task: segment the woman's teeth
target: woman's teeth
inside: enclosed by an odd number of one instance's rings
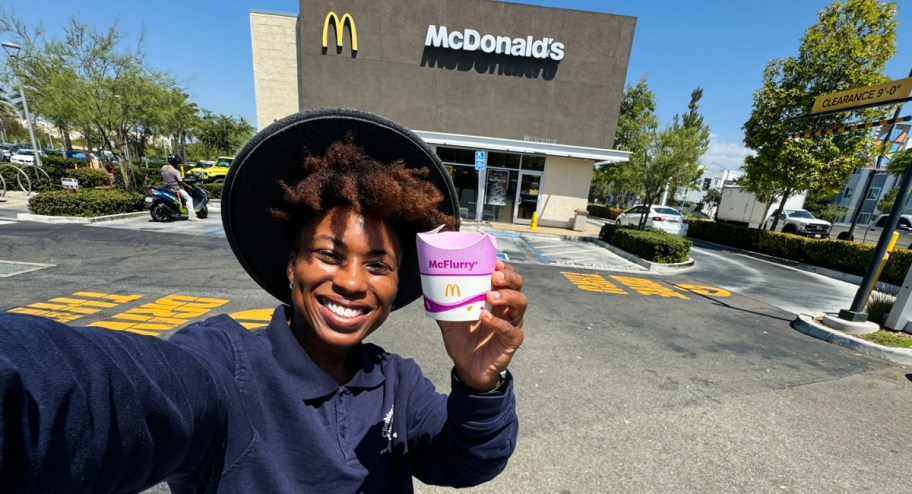
[[[352,318],[360,315],[364,312],[359,309],[346,308],[342,306],[332,303],[328,303],[324,305],[332,312],[341,317],[348,318]]]

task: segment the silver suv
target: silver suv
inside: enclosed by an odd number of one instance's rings
[[[889,214],[881,214],[872,222],[866,227],[863,237],[862,242],[876,242],[879,238],[884,228],[889,217]],[[900,238],[906,239],[898,242],[901,246],[910,243],[909,238],[912,237],[912,215],[901,214],[895,231],[900,234]]]

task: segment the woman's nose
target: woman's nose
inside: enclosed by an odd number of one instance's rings
[[[337,269],[334,279],[334,284],[346,292],[352,294],[365,292],[367,288],[367,274],[363,268],[356,263],[346,263]]]

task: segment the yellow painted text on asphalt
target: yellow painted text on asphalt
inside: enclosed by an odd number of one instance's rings
[[[38,316],[54,320],[61,323],[68,323],[85,316],[98,313],[101,309],[110,309],[125,303],[139,299],[142,295],[129,294],[125,295],[109,294],[95,292],[81,291],[68,296],[50,299],[46,302],[34,303],[24,307],[16,307],[8,310],[8,312]]]
[[[678,298],[686,300],[689,298],[682,294],[648,279],[620,276],[610,276],[614,279],[641,295],[649,296],[656,295],[665,298]]]
[[[664,286],[649,279],[625,276],[613,275],[609,277],[637,294],[647,296],[658,296],[666,298],[675,298],[689,300],[687,296],[669,287]],[[561,274],[578,288],[585,291],[621,295],[628,295],[629,293],[619,286],[598,274],[569,272],[562,271]],[[719,297],[730,297],[731,293],[721,288],[706,285],[690,284],[678,284],[673,286],[682,291],[689,292],[700,295]]]
[[[181,295],[171,295],[155,301],[113,316],[110,320],[94,322],[89,325],[115,330],[125,331],[154,336],[188,322],[192,319],[198,318],[227,303],[225,299],[204,298]]]
[[[616,285],[597,274],[591,274],[567,272],[561,272],[567,279],[576,285],[579,289],[587,291],[624,295],[628,294],[622,289],[617,287]]]

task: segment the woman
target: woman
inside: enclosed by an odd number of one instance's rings
[[[223,192],[223,219],[229,243],[242,265],[259,284],[282,301],[267,328],[252,332],[223,315],[183,328],[167,341],[93,328],[73,330],[47,320],[0,314],[0,483],[5,491],[137,491],[166,478],[175,492],[411,492],[413,476],[432,484],[468,486],[489,480],[504,468],[515,444],[517,427],[511,378],[506,368],[523,339],[522,320],[526,305],[520,276],[499,262],[487,300],[492,308],[475,323],[438,322],[448,354],[454,363],[451,394],[438,394],[415,363],[362,341],[394,311],[420,297],[414,234],[442,225],[456,228],[454,190],[441,163],[420,139],[396,123],[354,110],[320,110],[291,116],[260,132],[239,154],[228,175]]]

